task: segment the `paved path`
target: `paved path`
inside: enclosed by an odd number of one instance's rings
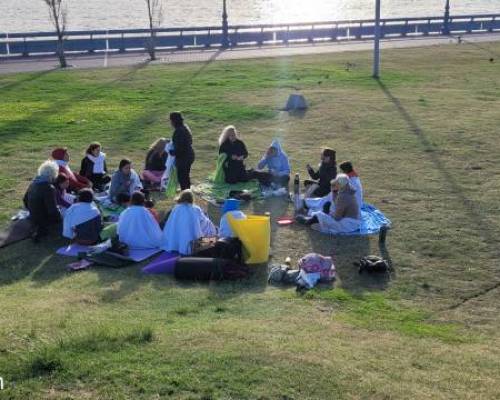
[[[223,51],[215,49],[201,50],[191,50],[162,52],[158,53],[159,60],[153,63],[172,63],[205,62],[212,60],[226,60],[277,57],[312,54],[323,54],[339,52],[369,50],[373,48],[373,40],[365,41],[347,41],[284,46],[252,47],[230,49]],[[105,68],[121,66],[129,66],[147,62],[147,55],[143,53],[128,53],[124,54],[112,53],[100,53],[91,55],[68,56],[68,63],[77,68]],[[58,63],[55,57],[30,57],[28,58],[6,59],[0,59],[0,74],[19,72],[34,72],[45,71],[57,68]],[[382,49],[432,46],[444,44],[457,43],[457,39],[453,37],[418,37],[420,38],[388,39],[382,40]],[[474,34],[462,36],[466,43],[471,43],[480,46],[482,42],[500,41],[500,32],[490,34]]]

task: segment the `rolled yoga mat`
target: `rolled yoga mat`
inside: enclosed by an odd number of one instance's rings
[[[150,263],[142,269],[142,273],[147,274],[168,274],[173,275],[175,267],[177,261],[180,257],[178,253],[165,252],[161,254]]]
[[[175,277],[180,280],[205,281],[222,279],[223,273],[223,266],[231,261],[222,259],[212,258],[204,258],[186,257],[184,258],[179,258],[175,265]]]

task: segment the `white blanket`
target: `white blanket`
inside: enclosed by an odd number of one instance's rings
[[[324,233],[332,234],[349,233],[354,232],[360,229],[361,222],[359,219],[347,218],[343,218],[338,221],[334,219],[331,215],[323,213],[321,210],[316,212],[312,212],[312,215],[317,217],[319,222],[319,230]]]
[[[236,210],[232,211],[230,211],[224,214],[221,219],[220,221],[219,232],[219,237],[224,238],[236,237],[229,224],[227,216],[230,214],[236,219],[240,220],[242,219],[246,219],[246,216],[242,211]]]
[[[148,249],[159,248],[161,244],[162,232],[157,222],[149,211],[144,206],[131,206],[122,212],[119,218],[117,231],[120,241],[128,245],[132,249]]]
[[[214,236],[217,234],[217,230],[213,224],[199,207],[195,205],[184,204],[180,204],[174,207],[164,228],[163,232],[161,248],[166,251],[175,251],[183,255],[191,255],[191,242],[202,237]]]
[[[101,151],[98,157],[96,157],[90,154],[86,154],[87,158],[93,162],[93,173],[96,174],[104,174],[105,172],[105,162],[106,154],[102,152]]]
[[[75,231],[76,226],[91,220],[95,218],[100,215],[100,211],[94,203],[83,203],[76,203],[67,209],[64,215],[63,226],[63,236],[70,239],[74,238],[76,234]]]
[[[164,189],[167,185],[167,183],[169,179],[173,169],[175,166],[175,156],[170,155],[169,151],[174,150],[173,142],[168,142],[165,148],[166,151],[169,155],[165,164],[166,169],[165,170],[161,180],[161,188]]]

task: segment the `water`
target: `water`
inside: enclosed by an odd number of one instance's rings
[[[228,0],[229,24],[298,22],[369,18],[373,17],[374,0]],[[145,0],[66,0],[68,3],[69,17],[68,29],[75,30],[97,29],[142,28],[146,27]],[[48,21],[48,13],[43,0],[0,0],[0,32],[46,31],[52,29]],[[220,25],[222,0],[164,0],[166,4],[163,27]],[[382,17],[437,16],[444,13],[444,0],[382,0]],[[451,0],[453,14],[500,13],[500,0]]]

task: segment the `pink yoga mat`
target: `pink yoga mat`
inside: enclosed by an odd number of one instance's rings
[[[143,274],[169,274],[173,276],[176,262],[180,257],[178,253],[164,252],[156,258],[149,264],[142,269]]]

